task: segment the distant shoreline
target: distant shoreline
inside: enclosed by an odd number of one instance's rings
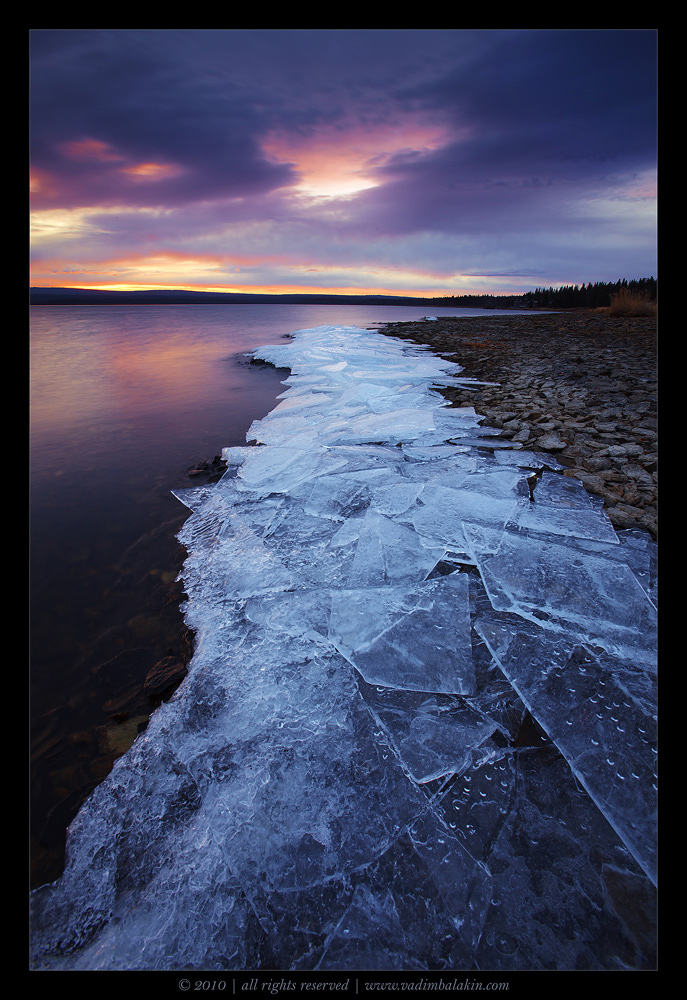
[[[92,289],[55,288],[39,288],[31,287],[29,300],[31,305],[107,305],[111,304],[136,305],[154,304],[158,305],[179,304],[285,304],[405,306],[433,308],[440,307],[444,308],[529,309],[522,296],[494,296],[488,295],[462,296],[452,300],[452,296],[431,298],[385,295],[306,294],[302,293],[280,294],[265,294],[234,292],[209,292],[177,290],[112,291]]]

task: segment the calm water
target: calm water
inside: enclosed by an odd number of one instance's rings
[[[195,306],[35,306],[31,308],[30,432],[31,548],[32,881],[36,884],[56,878],[61,871],[65,829],[83,800],[131,742],[154,706],[141,700],[141,684],[149,667],[167,654],[187,659],[189,646],[178,607],[182,592],[176,578],[184,555],[173,537],[188,513],[169,491],[199,482],[187,473],[202,460],[210,461],[227,445],[244,444],[250,423],[274,408],[285,373],[249,364],[248,352],[298,329],[337,323],[361,326],[423,317],[420,307],[317,306],[236,304]],[[485,315],[483,310],[439,309],[432,315]]]

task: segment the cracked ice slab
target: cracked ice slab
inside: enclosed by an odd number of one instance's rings
[[[371,619],[379,624],[384,621],[374,601],[374,592],[364,590],[339,592],[335,598],[330,629],[331,638],[357,668],[368,683],[409,690],[469,695],[474,693],[475,681],[470,634],[468,576],[462,573],[454,573],[448,576],[424,582],[408,597],[418,603],[394,619],[378,634],[370,636],[379,626],[364,627],[364,622]]]
[[[656,883],[657,814],[656,809],[657,772],[656,681],[653,671],[644,669],[635,660],[625,661],[601,649],[578,643],[572,635],[556,635],[532,628],[514,629],[512,625],[487,618],[477,620],[476,626],[504,673],[540,725],[562,753],[598,808],[612,825],[644,871]]]
[[[114,969],[335,969],[614,968],[617,954],[633,955],[638,935],[618,924],[623,891],[647,900],[655,870],[655,556],[643,537],[615,532],[598,504],[571,481],[544,473],[530,503],[526,470],[558,467],[550,457],[514,450],[470,408],[449,409],[435,386],[476,383],[460,376],[461,367],[379,333],[340,326],[300,331],[288,342],[259,349],[254,356],[291,371],[277,407],[248,431],[254,445],[223,449],[229,469],[219,483],[175,492],[191,512],[178,537],[186,545],[184,617],[197,639],[187,678],[80,812],[70,831],[66,874],[32,896],[33,959],[37,968]],[[528,744],[527,725],[542,736]]]
[[[546,538],[537,538],[506,531],[502,535],[496,551],[477,559],[480,572],[493,606],[497,610],[512,611],[553,631],[576,630],[581,640],[597,644],[611,651],[631,656],[648,665],[655,664],[657,637],[657,612],[631,568],[603,551],[591,549],[573,539],[563,543],[558,535]]]

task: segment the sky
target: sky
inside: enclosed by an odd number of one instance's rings
[[[297,292],[413,295],[516,294],[542,287],[657,276],[657,32],[653,29],[33,29],[30,35],[31,285],[112,289],[183,289],[285,293]]]

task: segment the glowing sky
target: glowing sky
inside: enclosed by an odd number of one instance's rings
[[[331,291],[425,295],[521,292],[544,286],[656,276],[656,30],[572,29],[36,29],[31,32],[31,285],[109,288],[184,288],[256,292]]]

